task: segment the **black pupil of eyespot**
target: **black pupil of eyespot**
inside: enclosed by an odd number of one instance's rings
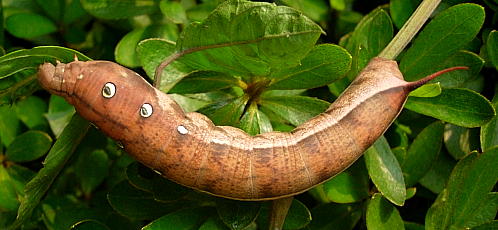
[[[141,109],[141,113],[144,115],[147,115],[148,113],[146,108],[142,107]]]
[[[110,95],[111,94],[111,90],[110,87],[106,86],[104,88],[104,92],[106,95]]]

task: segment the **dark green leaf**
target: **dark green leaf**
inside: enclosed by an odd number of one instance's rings
[[[420,70],[422,75],[418,75],[418,77],[422,77],[433,73],[443,69],[458,66],[465,66],[469,68],[469,70],[462,70],[449,72],[442,75],[431,81],[432,82],[439,82],[441,86],[445,88],[466,87],[472,81],[476,79],[484,64],[484,60],[476,54],[465,50],[461,50],[454,53],[439,63],[434,63],[430,66],[423,70]],[[417,78],[408,78],[411,76],[407,76],[405,80],[417,80]]]
[[[229,228],[218,218],[211,217],[206,221],[199,227],[199,230],[229,230]]]
[[[66,5],[63,14],[63,22],[67,25],[72,23],[76,20],[80,18],[86,14],[86,13],[82,7],[81,4],[80,0],[71,0],[70,3],[67,3],[66,1]]]
[[[303,228],[310,223],[311,219],[311,214],[307,207],[302,203],[296,199],[293,199],[292,203],[287,214],[284,224],[282,228],[285,230],[301,229]]]
[[[115,49],[115,58],[117,62],[125,66],[130,67],[138,67],[141,63],[136,50],[138,44],[141,41],[148,38],[161,38],[173,41],[177,39],[178,34],[177,27],[168,23],[163,25],[153,25],[143,28],[138,28],[133,30],[124,36],[122,38],[116,46]]]
[[[129,18],[140,15],[154,13],[157,9],[157,1],[151,0],[128,0],[124,1],[104,0],[81,0],[82,5],[85,10],[89,13],[96,17],[106,19],[114,19]]]
[[[15,164],[7,168],[6,169],[11,179],[11,181],[16,190],[17,194],[21,196],[23,196],[25,192],[24,188],[25,188],[26,183],[34,177],[35,173],[29,169],[19,165]]]
[[[60,47],[44,46],[46,47],[36,47],[31,49],[25,50],[20,50],[12,52],[0,57],[0,79],[14,74],[21,71],[28,69],[37,69],[39,65],[49,61],[55,62],[56,59],[62,62],[70,62],[74,60],[74,56],[76,55],[80,61],[85,61],[90,59],[77,51],[66,48]]]
[[[490,202],[488,194],[493,188],[498,180],[498,167],[495,166],[498,161],[498,149],[494,148],[482,154],[475,153],[471,154],[459,161],[451,174],[446,187],[439,195],[436,201],[427,212],[425,223],[427,228],[434,229],[462,229],[474,227],[487,222],[491,221],[496,213],[496,206],[494,209],[495,214],[490,219],[489,208],[483,208],[483,205]]]
[[[120,214],[129,218],[141,220],[146,219],[152,219],[157,218],[161,216],[178,208],[178,204],[161,203],[154,200],[153,194],[137,189],[130,185],[127,181],[123,181],[112,188],[107,197],[110,204],[113,208],[116,211]]]
[[[240,128],[251,135],[256,135],[262,133],[270,132],[272,131],[272,127],[271,123],[269,119],[264,113],[259,110],[258,109],[256,104],[252,103],[242,117],[240,121]]]
[[[127,168],[126,169],[126,176],[128,180],[129,183],[136,188],[147,192],[152,192],[154,184],[153,183],[153,178],[157,176],[155,176],[153,171],[148,169],[144,166],[141,164],[137,162],[132,162],[134,163],[129,164]]]
[[[315,207],[311,211],[313,218],[309,226],[310,229],[317,230],[351,230],[357,224],[360,219],[362,215],[362,211],[361,207],[358,203],[348,204],[342,204],[329,203],[325,204],[321,204]]]
[[[36,159],[42,156],[47,153],[51,146],[52,142],[52,138],[47,134],[43,132],[39,131],[35,131],[31,130],[33,131],[28,131],[16,137],[12,143],[8,147],[6,153],[6,157],[11,161],[18,162],[22,162],[31,161]]]
[[[393,206],[380,194],[376,193],[368,203],[366,214],[366,224],[368,229],[372,229],[381,230],[385,229],[388,230],[395,229],[400,230],[404,230],[404,224],[402,219],[397,209]]]
[[[218,72],[206,71],[198,71],[190,74],[186,76],[177,83],[168,93],[178,93],[182,94],[195,93],[205,93],[211,91],[218,90],[234,86],[239,86],[240,80],[230,75]]]
[[[56,31],[57,29],[56,25],[49,19],[41,15],[33,13],[17,13],[19,14],[14,14],[6,18],[5,23],[6,30],[13,35],[20,38],[24,38],[28,39],[52,33]]]
[[[71,227],[72,230],[109,230],[111,229],[104,224],[94,220],[85,220],[80,222],[79,222]]]
[[[433,123],[422,130],[417,136],[407,151],[406,157],[402,165],[401,164],[406,186],[410,187],[416,184],[420,178],[424,176],[438,157],[442,144],[444,125],[442,122],[438,121]]]
[[[487,49],[488,58],[490,59],[492,65],[497,69],[498,69],[498,31],[497,31],[494,30],[489,33],[486,45]]]
[[[182,109],[187,113],[196,111],[203,107],[204,107],[213,102],[209,97],[204,98],[203,99],[201,95],[202,94],[190,95],[170,94],[168,94],[175,102],[179,104]],[[200,99],[196,96],[201,96]],[[219,93],[219,91],[217,92],[213,92],[215,93]]]
[[[220,200],[217,204],[217,208],[218,214],[222,221],[228,226],[232,229],[236,230],[240,229],[244,229],[254,221],[258,215],[261,207],[261,202],[243,202],[227,200]]]
[[[47,110],[47,105],[45,101],[38,97],[34,96],[30,96],[18,102],[15,107],[18,118],[30,129],[40,129],[44,130],[44,128],[48,126],[47,122],[43,115]]]
[[[14,74],[13,76],[8,78],[0,79],[0,105],[6,105],[4,104],[12,105],[18,100],[32,95],[36,90],[41,89],[36,79],[36,73],[35,69],[29,69],[29,70]],[[16,69],[11,71],[17,71]]]
[[[453,159],[447,154],[441,153],[433,164],[431,168],[419,181],[420,184],[434,193],[439,194],[444,188],[447,182],[451,172],[456,163],[454,159]]]
[[[398,206],[402,206],[406,198],[406,193],[405,184],[400,166],[396,158],[392,152],[387,141],[384,137],[381,137],[366,151],[364,156],[369,175],[379,191],[390,201]]]
[[[471,129],[458,126],[450,124],[446,124],[444,134],[444,143],[446,148],[451,156],[452,156],[456,159],[460,159],[471,153],[473,151],[479,149],[478,137],[478,133],[476,129]]]
[[[498,123],[496,115],[491,121],[481,127],[480,135],[480,139],[481,147],[482,151],[486,151],[498,145]],[[495,98],[493,100],[493,106],[496,110],[498,107],[498,94],[495,94]]]
[[[154,195],[154,199],[158,201],[167,202],[177,201],[189,194],[191,190],[183,186],[173,182],[165,178],[158,176],[160,175],[154,175],[156,176],[152,178],[152,186],[153,184],[152,190]]]
[[[228,73],[234,75],[255,75],[264,76],[269,74],[271,69],[281,69],[296,66],[299,62],[312,48],[320,35],[323,31],[320,27],[297,11],[291,8],[267,3],[243,1],[226,1],[216,8],[208,18],[201,23],[193,23],[183,31],[176,48],[177,53],[187,54],[179,60],[199,70],[208,70]]]
[[[419,34],[413,42],[411,47],[402,58],[400,62],[400,69],[404,74],[405,78],[409,80],[419,79],[426,75],[424,71],[434,65],[434,63],[440,63],[447,59],[448,57],[468,43],[475,37],[483,24],[485,15],[483,7],[475,4],[466,3],[468,4],[461,4],[451,7],[437,15]]]
[[[494,230],[498,229],[498,220],[494,220],[494,221],[489,222],[478,226],[474,228],[471,229],[473,230]]]
[[[328,7],[325,0],[279,0],[276,2],[282,3],[293,8],[298,10],[313,20],[318,22],[326,20],[329,12],[328,11]]]
[[[393,22],[396,26],[398,29],[402,27],[404,23],[405,23],[415,10],[421,1],[422,0],[391,0],[389,6],[390,12]]]
[[[322,112],[329,106],[329,103],[318,99],[304,96],[267,96],[263,95],[260,101],[260,105],[263,111],[268,110],[278,115],[289,122],[293,125],[296,126],[308,120]]]
[[[61,134],[64,128],[69,122],[75,111],[74,107],[67,102],[64,98],[55,95],[51,95],[48,107],[48,112],[45,116],[48,122],[53,133],[57,138]]]
[[[56,22],[60,21],[62,17],[63,13],[64,2],[59,0],[48,1],[40,0],[36,0],[39,6],[43,9],[44,13],[50,17],[50,18]]]
[[[149,77],[153,79],[154,74],[157,66],[166,58],[174,53],[175,43],[162,39],[148,39],[139,43],[137,49],[138,56],[143,67]],[[190,73],[193,72],[193,68],[188,67],[180,61],[177,61],[170,64],[163,70],[159,89],[164,92],[168,92],[177,82]]]
[[[10,145],[20,131],[20,123],[19,119],[16,114],[15,110],[11,107],[7,105],[3,106],[0,106],[0,138],[1,140],[3,145],[6,146]]]
[[[186,24],[188,21],[185,9],[184,8],[180,2],[173,1],[167,0],[161,0],[160,5],[161,12],[171,21],[174,23],[179,24]]]
[[[316,193],[323,193],[326,202],[347,203],[351,203],[358,202],[365,199],[369,196],[369,180],[365,165],[363,161],[358,161],[350,167],[345,171],[337,175],[330,180],[321,185],[317,186],[314,190],[322,190]]]
[[[350,70],[351,62],[351,55],[346,50],[339,46],[330,44],[322,44],[314,47],[302,61],[301,59],[301,64],[295,67],[274,73],[270,76],[273,80],[268,89],[304,89],[320,87],[331,83],[341,78]]]
[[[430,116],[464,127],[476,127],[484,125],[492,119],[495,115],[495,111],[490,102],[483,96],[473,91],[465,89],[444,89],[439,96],[430,98],[421,98],[409,97],[405,106],[406,108],[419,113]]]
[[[26,186],[26,193],[18,210],[18,215],[16,220],[12,226],[13,230],[22,224],[30,218],[33,211],[36,207],[43,196],[71,156],[79,142],[80,142],[85,135],[89,127],[89,123],[79,116],[75,115],[58,139],[45,159],[44,166],[30,182]]]
[[[17,196],[15,187],[12,180],[9,175],[6,169],[2,166],[0,166],[0,195],[1,193],[0,200],[0,214],[1,212],[10,211],[15,211],[19,205],[19,201]]]
[[[172,212],[159,218],[142,228],[144,230],[180,230],[197,229],[212,211],[212,209],[208,208],[191,208],[187,209],[183,209],[178,211]]]
[[[88,195],[107,177],[109,169],[109,159],[106,152],[102,150],[96,150],[80,158],[76,164],[75,172],[80,181],[83,192]]]
[[[240,97],[233,98],[226,100],[217,102],[199,110],[200,113],[204,114],[210,118],[216,125],[225,125],[238,126],[239,120],[241,117],[247,102],[248,102],[248,99],[245,95]]]

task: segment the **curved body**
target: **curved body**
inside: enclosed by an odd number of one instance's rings
[[[290,133],[273,132],[250,136],[236,127],[216,126],[206,117],[198,113],[185,113],[170,97],[154,88],[136,73],[112,62],[100,61],[81,62],[77,61],[66,64],[59,63],[56,67],[49,63],[40,66],[39,79],[42,86],[52,93],[65,97],[67,101],[74,105],[79,114],[93,123],[109,136],[122,143],[126,151],[137,160],[149,167],[160,172],[163,176],[180,184],[219,196],[241,200],[261,200],[281,198],[303,192],[323,182],[347,168],[387,129],[400,112],[409,93],[417,84],[405,82],[397,66],[396,62],[375,57],[337,100],[324,112],[299,126]],[[116,88],[107,88],[106,83],[112,83]]]

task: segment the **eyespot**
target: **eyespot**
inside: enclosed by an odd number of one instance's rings
[[[102,90],[102,94],[104,98],[111,98],[115,95],[116,91],[116,87],[113,83],[109,82],[105,84]]]
[[[140,111],[140,115],[145,118],[147,118],[151,116],[153,112],[153,109],[152,105],[148,104],[149,103],[145,103],[141,106]]]

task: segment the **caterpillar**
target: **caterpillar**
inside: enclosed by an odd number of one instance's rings
[[[437,72],[416,82],[405,82],[395,61],[378,57],[372,59],[352,83],[327,110],[289,132],[272,132],[251,136],[237,128],[225,126],[215,126],[209,118],[196,112],[184,113],[180,106],[166,94],[153,87],[138,74],[113,62],[103,61],[75,61],[70,63],[42,64],[39,68],[38,79],[42,87],[52,93],[63,97],[76,108],[78,113],[101,129],[106,135],[123,144],[125,151],[137,160],[167,178],[180,184],[218,196],[239,200],[268,200],[282,198],[301,193],[327,180],[344,170],[362,155],[386,130],[401,111],[409,93],[437,76],[449,71],[467,67],[455,67]]]

